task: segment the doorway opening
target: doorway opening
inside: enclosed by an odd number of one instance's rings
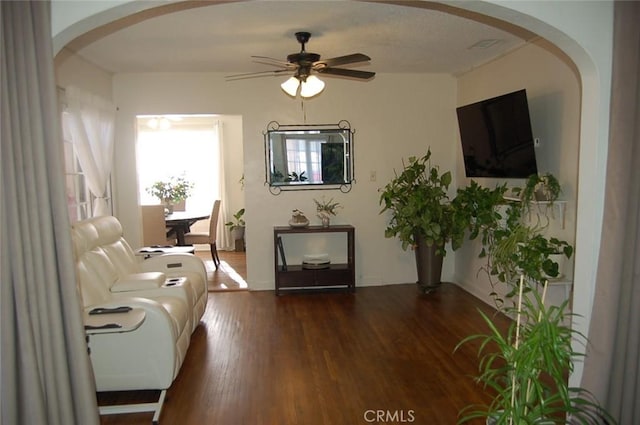
[[[241,182],[243,174],[242,121],[240,116],[209,114],[188,115],[167,114],[163,115],[137,115],[136,158],[139,204],[143,205],[160,204],[161,200],[149,193],[149,188],[156,182],[181,177],[192,184],[191,192],[185,202],[177,204],[176,209],[197,213],[209,213],[215,200],[220,198],[221,204],[217,230],[217,245],[219,250],[227,250],[235,248],[228,229],[224,224],[229,221],[234,212],[244,207],[244,195]],[[209,220],[200,220],[191,227],[192,232],[209,232]],[[197,250],[208,250],[209,246],[197,247]]]
[[[173,115],[161,116],[137,116],[137,162],[139,199],[142,205],[157,204],[161,201],[149,193],[149,189],[155,182],[168,180],[172,178],[181,177],[193,185],[192,192],[184,203],[177,206],[179,210],[189,209],[205,212],[211,209],[212,202],[220,197],[220,176],[216,171],[220,168],[219,141],[216,129],[216,115],[193,116]]]

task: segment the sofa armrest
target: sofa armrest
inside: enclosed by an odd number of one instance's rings
[[[182,272],[187,271],[195,272],[200,274],[204,282],[206,282],[206,268],[204,262],[196,256],[191,254],[177,254],[166,254],[155,256],[145,260],[141,264],[140,269],[146,272],[151,271],[162,272],[169,276],[174,276],[178,275]]]
[[[140,327],[130,332],[96,334],[89,337],[90,356],[93,366],[98,391],[145,389],[164,389],[171,385],[182,363],[184,353],[179,353],[180,337],[176,332],[169,313],[157,302],[143,298],[129,297],[87,307],[86,312],[97,307],[110,308],[121,306],[143,309],[146,317]]]
[[[156,271],[152,272],[134,273],[119,278],[111,287],[110,292],[127,292],[158,288],[162,286],[166,280],[166,275],[161,272]]]

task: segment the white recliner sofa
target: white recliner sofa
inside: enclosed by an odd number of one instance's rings
[[[157,423],[165,391],[170,386],[180,369],[189,345],[191,334],[198,325],[206,307],[207,297],[206,269],[202,260],[190,254],[168,254],[155,256],[145,260],[138,257],[123,237],[121,224],[114,216],[105,216],[88,219],[72,225],[72,232],[79,290],[86,314],[96,308],[111,308],[125,306],[144,311],[144,321],[136,330],[125,332],[95,333],[88,338],[97,391],[112,391],[154,389],[161,390],[160,400],[151,406],[155,413],[153,423]],[[139,404],[130,409],[122,408],[116,410],[100,409],[104,413],[121,413],[129,411],[142,411]],[[105,320],[109,322],[109,315],[105,315]]]

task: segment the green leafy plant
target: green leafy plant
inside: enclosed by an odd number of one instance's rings
[[[294,171],[290,173],[289,173],[287,179],[286,177],[285,181],[292,182],[303,182],[308,180],[308,176],[305,176],[305,171],[303,171],[298,174],[298,173]]]
[[[585,337],[570,328],[569,299],[559,306],[546,307],[544,303],[547,286],[546,278],[559,276],[558,264],[551,258],[556,252],[570,258],[574,249],[568,242],[543,235],[548,222],[539,219],[533,226],[523,218],[541,185],[538,175],[528,179],[524,188],[516,188],[514,192],[520,196],[518,201],[504,199],[507,188],[503,184],[491,189],[480,186],[474,181],[467,187],[458,189],[457,195],[451,202],[454,229],[460,233],[452,235],[452,240],[463,241],[465,234],[471,239],[479,238],[483,247],[479,256],[487,259],[486,269],[493,289],[491,294],[500,310],[515,319],[505,333],[487,314],[480,313],[489,329],[488,333],[466,337],[456,348],[473,341],[479,341],[480,373],[477,379],[494,396],[489,406],[469,406],[462,411],[459,423],[465,423],[478,418],[486,418],[488,424],[504,424],[511,425],[567,423],[567,415],[571,416],[571,423],[600,424],[603,418],[611,420],[589,393],[580,388],[569,388],[567,378],[573,369],[575,360],[583,355],[573,351],[572,344],[576,339],[585,342]],[[542,181],[551,188],[547,200],[554,202],[561,190],[554,176],[547,175]],[[513,302],[506,304],[496,289],[498,282],[506,286],[506,298]]]
[[[499,308],[503,305],[504,300],[497,289],[499,283],[506,285],[506,298],[513,298],[517,287],[517,280],[520,275],[525,275],[525,283],[534,288],[546,278],[554,278],[560,275],[559,264],[555,261],[554,254],[561,254],[570,259],[573,253],[573,247],[567,242],[554,237],[547,237],[544,233],[549,221],[539,217],[536,223],[532,225],[524,219],[529,210],[530,201],[523,200],[504,199],[508,189],[505,185],[498,185],[493,189],[482,187],[472,180],[469,186],[458,189],[456,197],[452,201],[453,229],[459,233],[452,235],[452,246],[456,247],[453,242],[462,243],[466,234],[469,239],[480,238],[482,247],[478,257],[487,259],[483,269],[488,274],[492,288],[491,295]],[[525,188],[513,188],[514,193],[524,193],[533,195],[534,181],[538,180],[537,176],[533,176],[527,180]],[[545,181],[556,182],[551,185],[555,194],[560,193],[560,188],[556,178],[546,174]]]
[[[146,189],[148,193],[160,199],[163,203],[168,204],[177,203],[186,199],[189,197],[194,186],[194,184],[182,176],[174,176],[169,178],[169,180],[163,181],[157,181]]]
[[[230,228],[228,230],[232,231],[237,228],[244,228],[246,224],[244,219],[243,218],[245,212],[245,208],[242,208],[236,212],[233,216],[234,220],[229,221],[224,225]]]
[[[466,238],[473,240],[480,237],[483,245],[487,244],[492,231],[498,227],[502,217],[498,210],[498,206],[504,204],[504,195],[507,190],[506,185],[497,185],[493,190],[479,185],[476,181],[472,180],[468,186],[457,190],[456,197],[451,201],[452,211],[452,220],[451,233],[452,246],[454,250],[460,247]]]
[[[271,175],[270,180],[272,183],[280,182],[284,182],[285,180],[284,174],[280,171],[276,169],[273,169],[273,171],[271,171]]]
[[[525,291],[524,277],[520,277],[517,305],[508,311],[515,319],[504,333],[488,315],[480,312],[489,329],[489,333],[469,336],[458,344],[456,351],[463,345],[476,340],[480,342],[478,353],[480,358],[478,382],[495,394],[488,406],[469,406],[462,411],[458,424],[465,423],[478,418],[489,418],[487,423],[512,425],[529,424],[565,424],[570,414],[571,423],[590,424],[601,424],[605,418],[611,425],[616,422],[599,405],[589,392],[581,388],[568,387],[567,378],[574,368],[574,362],[584,356],[571,348],[575,340],[586,344],[586,338],[568,325],[571,315],[568,311],[568,300],[558,306],[546,307],[544,303],[547,287],[545,283],[541,296],[537,291]]]
[[[305,171],[298,173],[294,171],[289,173],[285,176],[282,172],[274,168],[271,172],[271,177],[270,181],[273,183],[292,182],[304,182],[308,180],[308,176],[305,176]]]
[[[316,206],[316,210],[318,217],[322,218],[324,217],[335,216],[338,208],[343,208],[339,202],[334,202],[333,197],[327,201],[323,196],[321,201],[314,198],[314,202]]]
[[[491,275],[497,276],[500,281],[507,283],[516,281],[518,275],[524,275],[528,281],[541,282],[547,277],[555,277],[559,275],[558,265],[549,257],[554,254],[561,253],[570,258],[573,252],[573,247],[566,242],[555,238],[547,238],[542,235],[539,228],[518,224],[512,227],[499,229],[494,232],[491,243],[489,265]],[[512,296],[515,294],[511,293],[506,296]]]
[[[551,173],[540,174],[534,174],[528,177],[523,188],[514,188],[513,192],[515,195],[520,197],[525,206],[536,201],[547,201],[552,203],[558,199],[561,192],[561,186],[557,178]]]
[[[486,258],[486,263],[483,269],[487,273],[492,289],[491,294],[498,308],[504,304],[504,299],[497,289],[499,284],[505,285],[504,297],[508,299],[514,297],[517,290],[518,276],[523,275],[526,283],[530,288],[534,288],[548,278],[557,278],[560,274],[559,265],[554,254],[561,254],[570,259],[574,249],[567,241],[544,235],[546,225],[535,224],[529,226],[523,218],[528,208],[521,202],[510,202],[504,211],[504,216],[497,220],[484,231],[482,240],[483,248],[478,257]]]
[[[413,156],[409,157],[408,165],[403,163],[403,170],[382,189],[379,202],[382,206],[381,214],[387,211],[391,212],[390,222],[385,230],[385,238],[398,237],[404,250],[417,244],[417,237],[423,237],[427,243],[436,245],[439,253],[445,256],[445,245],[451,238],[451,208],[447,192],[452,180],[451,172],[447,171],[441,174],[438,167],[430,165],[431,153],[430,148],[423,157],[418,158]]]

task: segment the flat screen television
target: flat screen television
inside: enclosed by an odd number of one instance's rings
[[[534,144],[530,120],[526,89],[517,91],[464,106],[456,108],[460,133],[466,176],[474,177],[526,178],[537,171]]]

